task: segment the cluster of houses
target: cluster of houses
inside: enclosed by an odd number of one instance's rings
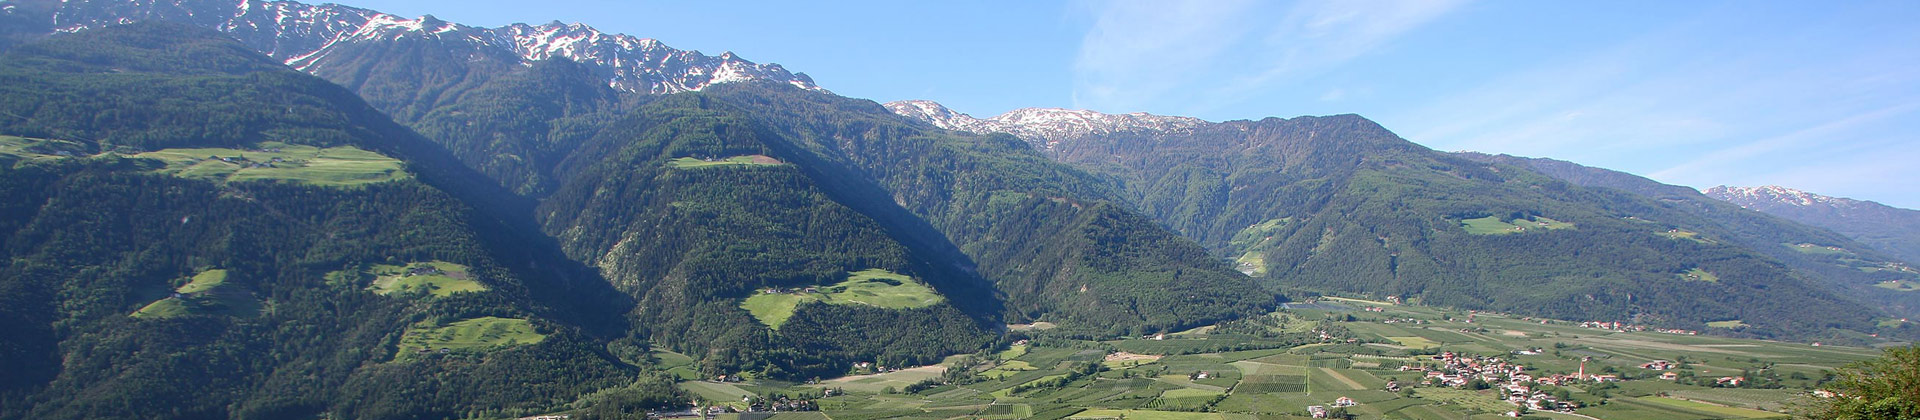
[[[418,264],[407,267],[405,274],[403,275],[407,277],[425,275],[441,275],[445,273],[438,268],[430,264]]]
[[[806,399],[791,399],[783,396],[776,399],[771,399],[748,396],[742,396],[742,402],[747,404],[745,410],[727,405],[711,405],[673,411],[660,411],[648,412],[648,419],[688,419],[697,418],[711,420],[718,418],[721,414],[740,413],[766,413],[818,411],[818,406],[814,401]]]
[[[1618,322],[1585,321],[1577,324],[1584,328],[1600,329],[1605,330],[1623,332],[1638,332],[1651,331],[1663,333],[1683,335],[1698,335],[1698,331],[1692,330],[1655,328],[1642,325],[1637,325]],[[1543,324],[1548,322],[1542,319]]]
[[[1621,379],[1616,375],[1590,375],[1584,373],[1585,366],[1583,361],[1580,371],[1574,374],[1557,374],[1537,376],[1528,373],[1525,366],[1508,362],[1498,358],[1479,356],[1465,356],[1448,351],[1433,357],[1439,363],[1439,367],[1415,366],[1401,366],[1401,371],[1424,371],[1427,380],[1449,387],[1463,387],[1477,379],[1505,393],[1508,402],[1534,410],[1553,411],[1570,411],[1579,407],[1578,402],[1560,401],[1555,397],[1533,389],[1534,384],[1563,385],[1589,381],[1596,382],[1615,382]],[[1396,390],[1398,383],[1389,383],[1389,391]]]
[[[1327,406],[1316,405],[1307,407],[1309,415],[1314,418],[1328,418],[1330,414]],[[1338,398],[1330,405],[1336,408],[1341,408],[1350,407],[1358,405],[1356,401],[1348,397],[1343,396]]]
[[[806,293],[810,294],[815,293],[819,293],[819,288],[816,286],[808,286],[801,288],[789,288],[771,287],[760,289],[760,293],[765,294],[793,294]]]

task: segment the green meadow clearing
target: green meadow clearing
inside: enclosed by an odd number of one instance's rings
[[[1668,231],[1655,234],[1669,239],[1680,240],[1688,240],[1701,243],[1710,243],[1712,242],[1699,236],[1699,232],[1677,229],[1673,229]]]
[[[1701,281],[1715,283],[1719,282],[1719,277],[1715,274],[1699,268],[1693,268],[1685,272],[1678,275],[1681,279],[1691,281]]]
[[[1726,321],[1722,321],[1708,322],[1707,325],[1712,328],[1723,328],[1732,329],[1743,328],[1747,326],[1742,320],[1728,320]]]
[[[36,160],[83,156],[89,155],[87,147],[79,143],[60,140],[21,137],[0,135],[0,158],[0,162],[14,161],[16,164]]]
[[[377,153],[348,146],[322,148],[273,142],[265,142],[247,150],[220,148],[189,148],[167,149],[136,154],[131,157],[154,159],[164,162],[166,166],[156,171],[184,178],[223,182],[234,182],[259,180],[288,182],[321,186],[344,187],[406,179],[410,177],[401,161]]]
[[[333,187],[355,186],[410,178],[401,161],[373,152],[349,146],[323,148],[274,142],[264,142],[246,149],[216,148],[177,148],[137,153],[128,156],[134,158],[152,159],[164,163],[155,172],[186,178],[217,182],[278,181]],[[87,158],[109,155],[114,153],[92,154],[80,143],[58,140],[0,136],[0,156],[19,162],[48,159]]]
[[[1469,234],[1480,235],[1501,235],[1528,232],[1529,231],[1567,229],[1575,228],[1574,224],[1543,217],[1536,216],[1529,219],[1516,219],[1512,221],[1503,221],[1499,216],[1490,216],[1481,218],[1461,220],[1461,225]]]
[[[436,297],[443,297],[462,292],[476,292],[488,290],[484,285],[472,279],[469,268],[463,265],[442,261],[408,263],[404,265],[371,265],[364,273],[375,278],[367,288],[382,296],[397,293],[425,292]]]
[[[1842,248],[1824,246],[1808,243],[1802,243],[1798,244],[1782,244],[1794,250],[1802,253],[1818,255],[1850,255],[1852,253]]]
[[[150,319],[160,319],[195,314],[208,314],[238,316],[252,316],[259,312],[261,304],[258,298],[245,288],[228,282],[229,272],[220,268],[203,271],[188,279],[186,283],[173,290],[172,296],[162,298],[142,307],[130,315],[135,318]]]
[[[1876,287],[1892,290],[1901,291],[1911,291],[1920,290],[1920,283],[1906,280],[1889,280],[1875,284]]]
[[[740,306],[769,327],[777,328],[792,316],[799,305],[806,302],[819,302],[842,305],[858,304],[891,309],[904,309],[928,307],[941,302],[945,299],[930,287],[919,281],[907,276],[880,269],[869,269],[850,273],[847,279],[834,285],[816,287],[811,293],[803,290],[787,293],[763,292],[743,300]]]
[[[690,157],[682,157],[671,160],[666,163],[666,167],[676,169],[692,169],[731,166],[776,166],[785,164],[777,159],[763,155],[747,155],[730,157],[722,159],[705,159]]]
[[[533,326],[525,319],[490,317],[482,317],[453,322],[443,326],[415,325],[404,332],[397,349],[396,358],[404,360],[444,349],[448,351],[471,351],[491,349],[496,347],[534,344],[543,341],[546,337],[534,330]]]

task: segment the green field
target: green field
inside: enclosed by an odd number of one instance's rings
[[[1257,251],[1251,251],[1242,255],[1236,259],[1236,269],[1249,276],[1262,276],[1267,272],[1267,268],[1263,252]]]
[[[1461,225],[1469,234],[1480,235],[1500,235],[1542,230],[1548,230],[1567,229],[1576,227],[1571,223],[1563,222],[1548,218],[1536,216],[1526,220],[1516,219],[1510,222],[1504,221],[1499,216],[1489,216],[1481,218],[1461,220]]]
[[[1146,410],[1088,410],[1066,417],[1070,419],[1116,419],[1139,420],[1212,420],[1251,419],[1256,417],[1250,416],[1219,413],[1204,413]]]
[[[130,315],[135,318],[150,319],[160,319],[195,314],[205,314],[239,316],[252,316],[258,313],[261,305],[257,297],[243,287],[227,282],[229,274],[227,270],[213,269],[203,271],[188,279],[186,283],[174,289],[172,295],[150,303]]]
[[[666,167],[676,169],[691,169],[730,166],[771,166],[784,165],[784,163],[772,157],[761,155],[748,155],[744,156],[736,156],[723,159],[704,159],[689,157],[676,158],[667,162]]]
[[[680,388],[710,404],[718,404],[732,406],[738,408],[746,408],[746,404],[742,398],[746,396],[758,396],[758,393],[751,392],[729,383],[706,381],[689,381],[680,383]]]
[[[1384,337],[1405,347],[1415,349],[1426,349],[1439,347],[1439,344],[1425,337],[1411,336],[1396,336],[1394,337]]]
[[[1681,279],[1689,281],[1701,281],[1715,283],[1719,282],[1719,277],[1715,274],[1699,268],[1692,268],[1686,272],[1678,275]]]
[[[1843,248],[1823,246],[1809,243],[1801,243],[1797,244],[1782,244],[1788,247],[1802,253],[1818,255],[1838,255],[1853,254]]]
[[[381,295],[390,295],[396,293],[424,292],[437,297],[443,297],[457,293],[487,291],[487,287],[471,278],[468,266],[442,261],[408,263],[404,265],[374,265],[366,269],[366,274],[375,278],[367,289]]]
[[[1656,233],[1658,235],[1670,239],[1679,240],[1683,239],[1701,243],[1712,243],[1710,241],[1700,237],[1698,232],[1679,229],[1673,229],[1668,231]]]
[[[1653,396],[1648,396],[1637,399],[1642,401],[1690,410],[1704,412],[1728,418],[1768,418],[1787,417],[1783,414],[1771,412],[1731,407],[1665,397]]]
[[[547,337],[537,332],[529,322],[523,319],[492,317],[483,317],[457,321],[444,326],[433,326],[417,325],[408,329],[401,338],[396,355],[397,359],[409,359],[422,354],[443,350],[450,351],[474,351],[491,349],[496,347],[534,344],[542,341]]]
[[[1747,326],[1742,320],[1729,320],[1727,321],[1722,321],[1708,322],[1707,325],[1713,328],[1721,328],[1734,329],[1743,328]]]
[[[697,362],[690,357],[679,353],[663,350],[653,350],[652,355],[656,362],[655,367],[675,376],[682,380],[691,380],[700,379],[697,369]]]
[[[12,160],[17,160],[21,162],[44,159],[57,159],[67,157],[87,156],[89,153],[85,145],[69,141],[21,137],[0,135],[0,157],[7,157],[12,159],[0,159],[0,163]]]
[[[1264,254],[1265,250],[1271,247],[1271,243],[1274,237],[1291,222],[1291,218],[1282,218],[1267,220],[1250,226],[1236,233],[1230,241],[1230,248],[1240,255],[1236,260],[1236,266],[1238,270],[1250,276],[1260,276],[1265,274],[1267,270]]]
[[[815,288],[812,292],[801,290],[784,293],[765,291],[743,300],[740,306],[764,324],[776,329],[792,316],[798,305],[807,302],[818,302],[843,305],[858,304],[893,309],[923,308],[943,302],[944,298],[924,283],[907,276],[880,269],[869,269],[850,273],[848,279],[833,285]]]
[[[219,148],[192,148],[166,149],[136,154],[132,157],[155,159],[166,163],[158,172],[185,178],[224,182],[263,180],[282,181],[321,186],[355,186],[410,178],[403,162],[377,153],[348,146],[321,148],[272,142],[265,142],[246,150]]]
[[[1911,291],[1920,290],[1920,284],[1913,281],[1903,280],[1889,280],[1875,284],[1875,287],[1899,291]]]

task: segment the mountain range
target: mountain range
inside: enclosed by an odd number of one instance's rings
[[[1624,321],[1732,336],[1869,343],[1920,333],[1888,318],[1916,313],[1916,273],[1880,246],[1634,176],[1552,160],[1434,152],[1357,115],[1210,122],[1193,118],[1033,108],[981,120],[925,100],[883,104],[834,94],[779,66],[671,49],[654,41],[558,23],[481,28],[348,7],[280,1],[36,1],[0,4],[0,207],[0,239],[0,370],[21,373],[0,378],[0,418],[229,417],[443,418],[524,416],[562,408],[671,406],[688,399],[674,381],[742,375],[799,382],[845,374],[859,364],[924,365],[1024,338],[1105,338],[1174,332],[1267,313],[1291,298],[1341,294],[1573,320]],[[687,355],[689,366],[664,368],[654,350]],[[1009,333],[1008,324],[1051,325],[1045,332]]]
[[[1774,215],[1805,224],[1830,229],[1907,262],[1920,261],[1920,211],[1893,207],[1870,201],[1825,196],[1779,186],[1747,187],[1716,186],[1703,192],[1708,196],[1737,204],[1742,207]]]

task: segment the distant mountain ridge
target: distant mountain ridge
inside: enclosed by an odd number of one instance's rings
[[[397,41],[407,37],[464,43],[466,55],[514,60],[523,65],[552,58],[565,58],[587,65],[611,87],[628,92],[663,94],[700,90],[715,84],[746,81],[772,81],[810,90],[823,90],[803,73],[792,73],[777,64],[760,64],[742,59],[729,52],[715,56],[671,48],[656,40],[603,32],[579,23],[514,24],[496,28],[483,28],[448,22],[429,16],[407,18],[372,10],[333,4],[312,5],[295,1],[127,0],[102,1],[64,1],[38,0],[38,7],[0,9],[5,14],[34,13],[37,9],[56,31],[69,32],[148,20],[167,20],[187,23],[228,33],[253,49],[311,74],[350,54],[338,54],[362,44]]]
[[[1053,151],[1064,143],[1087,137],[1123,133],[1158,133],[1186,131],[1210,123],[1199,118],[1155,115],[1144,113],[1108,114],[1087,110],[1070,110],[1058,108],[1021,108],[985,120],[952,110],[934,101],[920,100],[886,102],[887,109],[899,115],[946,129],[980,134],[1003,133],[1011,134],[1033,144],[1043,151]]]
[[[1889,206],[1877,202],[1821,195],[1779,186],[1745,187],[1717,186],[1704,191],[1707,196],[1733,203],[1745,208],[1832,230],[1910,262],[1920,261],[1920,211]]]

